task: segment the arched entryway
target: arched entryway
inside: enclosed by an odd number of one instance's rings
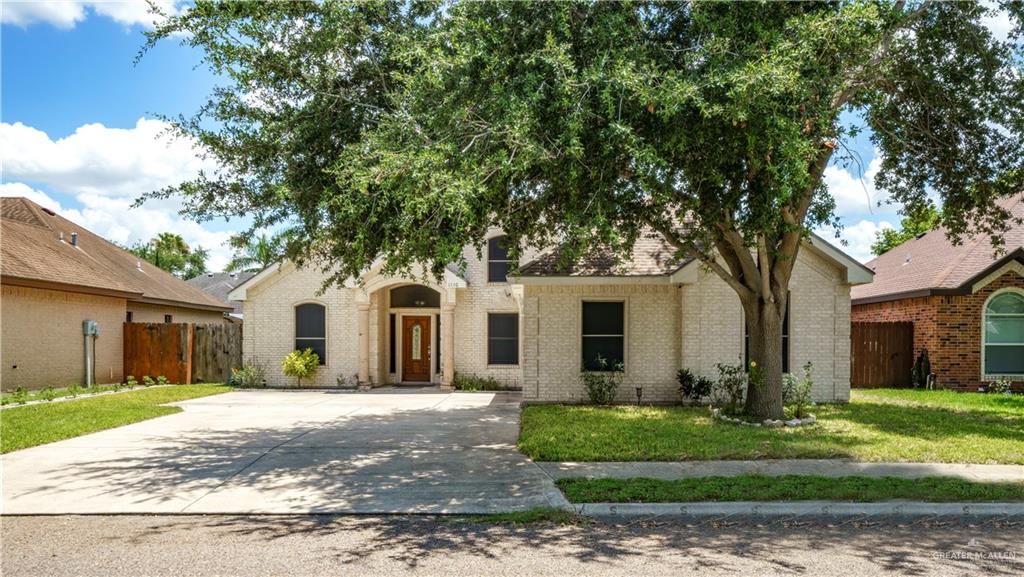
[[[390,288],[388,298],[388,352],[389,374],[400,383],[430,383],[441,373],[440,356],[441,293],[429,287],[417,283]]]

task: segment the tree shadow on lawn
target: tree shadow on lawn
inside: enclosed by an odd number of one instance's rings
[[[939,558],[942,554],[986,551],[1016,551],[1014,535],[1020,533],[1020,523],[993,524],[979,519],[884,520],[819,518],[777,519],[760,517],[636,522],[617,524],[583,521],[579,524],[494,525],[465,521],[440,522],[434,517],[393,517],[292,516],[286,517],[185,517],[155,521],[150,527],[129,537],[117,536],[137,545],[170,538],[177,532],[196,530],[197,524],[208,530],[211,539],[245,537],[285,545],[291,541],[337,559],[339,568],[385,558],[411,568],[442,562],[455,552],[502,563],[506,571],[513,571],[517,560],[525,558],[570,558],[585,564],[648,567],[657,565],[682,569],[738,572],[765,571],[765,564],[783,573],[806,573],[812,569],[792,559],[794,552],[818,551],[837,558],[834,562],[842,567],[842,558],[860,559],[874,566],[878,572],[906,575],[934,574],[940,567],[953,574],[1018,575],[1024,563],[1017,559]]]

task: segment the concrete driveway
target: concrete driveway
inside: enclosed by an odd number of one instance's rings
[[[519,424],[519,396],[511,393],[442,393],[395,390],[361,394],[321,392],[259,391],[230,393],[178,403],[184,412],[77,438],[2,455],[3,514],[142,513],[486,513],[566,504],[548,476],[515,448]]]

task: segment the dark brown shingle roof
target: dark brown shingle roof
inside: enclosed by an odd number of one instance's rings
[[[853,287],[851,295],[855,302],[861,300],[884,300],[888,297],[908,296],[925,291],[957,289],[1001,260],[1000,255],[996,255],[988,235],[980,234],[964,239],[961,245],[954,245],[946,236],[945,229],[939,228],[907,241],[867,263],[875,273],[874,282]],[[1024,247],[1024,226],[1013,224],[1004,236],[1006,253],[1012,253]],[[999,205],[1006,209],[1014,216],[1020,218],[1024,217],[1024,193],[999,201]]]
[[[122,294],[131,300],[162,302],[179,306],[227,311],[231,309],[228,304],[200,290],[62,217],[24,198],[8,197],[0,199],[0,273],[6,282],[15,281],[60,284],[86,292],[113,292]],[[71,244],[71,233],[77,233],[77,246]]]
[[[667,275],[673,273],[692,259],[679,259],[674,256],[674,249],[670,246],[658,235],[650,231],[644,231],[637,240],[630,254],[624,258],[617,256],[610,250],[595,249],[574,263],[563,263],[561,248],[556,248],[542,254],[532,261],[524,265],[519,271],[521,276],[560,276],[565,277],[608,276],[648,276]]]

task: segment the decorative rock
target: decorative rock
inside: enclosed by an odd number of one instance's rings
[[[816,419],[809,417],[807,417],[800,420],[801,425],[809,425],[814,423]]]
[[[764,421],[764,426],[771,428],[777,428],[783,426],[783,421],[769,419]]]
[[[791,419],[793,420],[786,421],[785,424],[788,427],[795,427],[800,425],[801,421],[797,419]]]

